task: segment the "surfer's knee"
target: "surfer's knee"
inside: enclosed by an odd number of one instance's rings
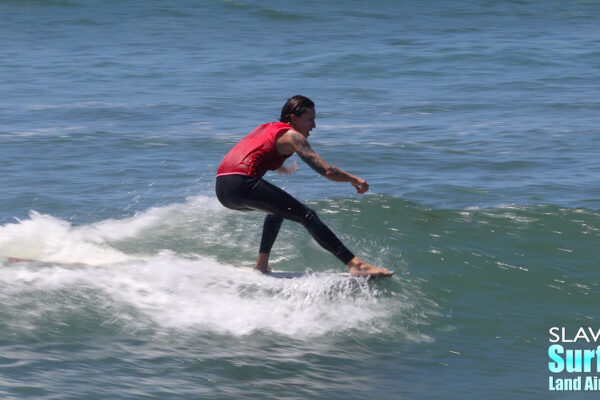
[[[317,214],[313,209],[307,208],[304,216],[302,222],[303,225],[308,226],[316,222],[320,222],[320,220]]]

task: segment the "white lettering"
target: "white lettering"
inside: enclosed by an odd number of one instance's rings
[[[598,342],[598,341],[600,338],[600,328],[594,333],[593,329],[590,327],[588,327],[588,329],[592,337],[594,342]]]
[[[598,377],[596,376],[587,376],[586,378],[584,390],[589,391],[596,391],[600,390],[600,386],[599,384]]]
[[[551,336],[554,336],[554,339],[550,339],[548,340],[552,343],[556,343],[560,341],[560,337],[558,333],[555,333],[561,328],[557,327],[553,327],[549,329],[549,332]]]
[[[576,378],[558,378],[554,379],[551,375],[549,378],[549,391],[581,391],[582,385],[582,377],[580,376]],[[587,379],[586,384],[587,386]]]
[[[562,342],[568,343],[572,343],[574,341],[572,340],[566,339],[566,329],[567,328],[563,327],[561,329],[562,338]]]
[[[568,336],[567,328],[563,327],[551,327],[548,331],[550,335],[549,341],[552,343],[562,342],[565,343],[573,343],[584,340],[588,343],[592,342],[596,343],[600,341],[600,328],[596,329],[596,330],[591,327],[579,327],[576,332],[574,336]]]
[[[577,342],[580,339],[585,339],[589,344],[589,339],[585,330],[582,326],[578,330],[573,342]]]

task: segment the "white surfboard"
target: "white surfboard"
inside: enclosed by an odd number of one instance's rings
[[[273,278],[284,279],[288,279],[305,278],[311,276],[332,276],[348,278],[354,277],[348,272],[320,272],[308,271],[300,272],[278,271],[274,271],[263,274]]]

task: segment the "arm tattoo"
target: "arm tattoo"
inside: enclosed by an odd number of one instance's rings
[[[308,142],[302,136],[297,134],[292,134],[292,140],[296,150],[296,152],[301,159],[305,162],[313,169],[317,172],[322,175],[326,175],[339,172],[339,168],[333,167],[328,164],[316,153],[314,151]]]

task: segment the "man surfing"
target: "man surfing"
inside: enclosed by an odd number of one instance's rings
[[[262,179],[263,175],[269,170],[276,170],[283,173],[291,173],[296,170],[295,166],[288,168],[282,166],[285,160],[295,153],[314,170],[328,179],[337,182],[349,182],[355,187],[358,193],[368,192],[369,186],[366,181],[327,163],[313,150],[307,140],[311,131],[315,126],[315,105],[309,98],[298,95],[288,99],[281,111],[280,122],[271,122],[258,127],[234,146],[226,155],[217,170],[216,193],[221,204],[228,208],[241,211],[261,211],[267,213],[264,223],[261,241],[255,269],[264,273],[272,271],[268,262],[270,252],[277,236],[283,219],[288,219],[302,224],[319,244],[334,255],[346,265],[352,275],[372,277],[391,276],[393,272],[362,261],[346,248],[333,232],[321,221],[315,212],[278,187]]]

